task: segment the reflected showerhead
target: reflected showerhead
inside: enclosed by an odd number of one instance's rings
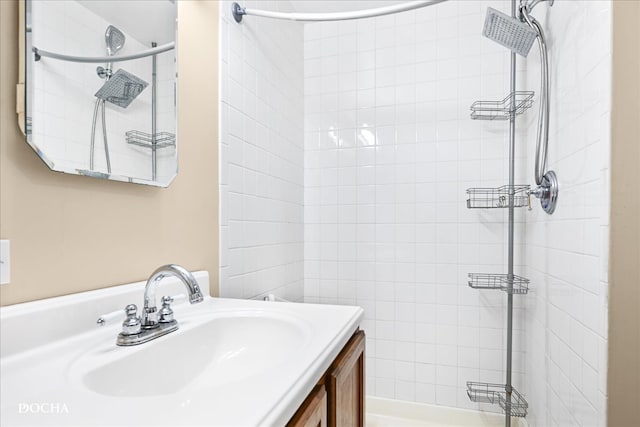
[[[526,24],[499,11],[488,7],[484,26],[483,35],[516,53],[524,57],[527,56],[535,40],[538,36],[537,32]]]
[[[118,29],[112,25],[109,25],[105,32],[105,39],[107,51],[108,56],[112,56],[121,49],[124,45],[126,39],[124,34]]]
[[[148,83],[134,75],[126,71],[120,69],[112,75],[96,93],[95,96],[99,98],[119,106],[126,109],[132,101],[148,86]]]

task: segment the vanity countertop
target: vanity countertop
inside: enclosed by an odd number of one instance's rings
[[[0,362],[1,425],[178,425],[285,425],[356,330],[363,317],[363,310],[358,307],[226,299],[206,296],[202,303],[191,305],[185,303],[175,304],[174,310],[181,329],[145,344],[129,347],[117,347],[114,342],[120,329],[120,319],[98,328],[94,322],[100,315],[142,300],[144,281],[131,284],[0,308],[1,357]],[[158,288],[158,296],[184,292],[177,280],[167,279]],[[194,273],[205,294],[209,288],[207,272]]]

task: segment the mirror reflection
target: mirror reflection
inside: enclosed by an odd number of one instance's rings
[[[177,172],[176,117],[176,58],[175,43],[177,7],[173,0],[130,0],[126,1],[98,0],[28,0],[26,4],[26,118],[25,131],[28,143],[51,169],[67,173],[167,187]]]

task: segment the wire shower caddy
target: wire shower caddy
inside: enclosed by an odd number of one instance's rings
[[[522,207],[529,206],[530,202],[529,191],[530,185],[517,185],[513,186],[505,185],[494,188],[473,188],[467,189],[467,208],[473,209],[509,208],[510,196],[513,195],[513,201],[514,207]]]
[[[496,404],[500,406],[505,411],[509,410],[511,416],[520,417],[526,417],[528,409],[528,403],[522,395],[514,389],[512,389],[510,399],[507,398],[507,392],[504,384],[499,384],[479,382],[473,382],[469,381],[467,383],[467,394],[470,400],[474,402]]]
[[[534,91],[514,91],[501,100],[497,101],[477,101],[472,104],[470,108],[471,112],[471,119],[476,120],[509,120],[513,117],[520,115],[533,106]]]
[[[528,290],[529,280],[520,276],[514,275],[510,278],[508,274],[476,273],[468,273],[468,286],[475,289],[499,290],[513,294],[527,294]]]
[[[168,132],[161,132],[154,134],[144,132],[135,130],[132,130],[125,133],[127,143],[129,144],[147,148],[159,148],[174,147],[176,144],[176,138],[175,134]]]

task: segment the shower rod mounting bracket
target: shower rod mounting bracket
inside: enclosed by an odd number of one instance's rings
[[[535,189],[529,191],[529,195],[533,195],[539,199],[542,208],[546,213],[550,215],[554,213],[557,204],[559,189],[559,185],[556,173],[553,171],[548,171],[543,176],[541,184]]]
[[[232,5],[232,12],[234,19],[238,24],[242,21],[243,17],[246,13],[245,8],[241,7],[238,3],[234,2]]]

